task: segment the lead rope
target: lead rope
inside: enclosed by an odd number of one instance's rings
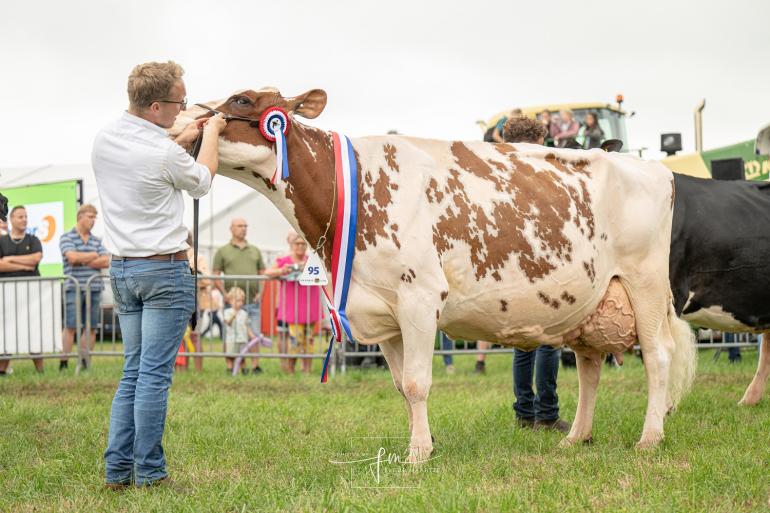
[[[194,309],[190,320],[191,332],[196,329],[198,317],[198,303],[197,299],[198,291],[198,270],[197,266],[198,260],[198,244],[199,222],[199,199],[194,198],[193,207],[193,243],[194,261],[192,266],[194,277]],[[201,129],[193,147],[191,154],[193,159],[197,159],[202,143],[203,129]]]

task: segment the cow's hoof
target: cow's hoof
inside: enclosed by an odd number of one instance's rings
[[[432,445],[427,447],[409,447],[409,454],[406,460],[406,463],[413,464],[418,464],[424,462],[429,458],[433,451]]]
[[[640,450],[646,450],[653,449],[658,446],[663,438],[663,434],[658,434],[652,435],[643,436],[640,440],[636,445],[636,448]]]
[[[757,404],[761,398],[761,394],[756,394],[749,390],[747,390],[742,399],[738,403],[738,405],[743,406],[753,406]]]

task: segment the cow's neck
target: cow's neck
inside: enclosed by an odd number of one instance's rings
[[[283,196],[293,207],[296,224],[295,228],[307,241],[311,249],[318,249],[318,253],[323,259],[327,270],[331,270],[331,258],[336,218],[335,171],[334,151],[331,134],[315,128],[305,126],[295,121],[292,125],[287,136],[287,151],[290,174]]]

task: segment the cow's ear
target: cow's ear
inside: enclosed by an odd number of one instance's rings
[[[287,99],[287,106],[289,111],[308,119],[316,118],[324,110],[327,100],[327,94],[322,89],[313,89],[301,95]]]

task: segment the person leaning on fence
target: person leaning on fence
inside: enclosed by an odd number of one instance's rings
[[[184,191],[198,199],[209,191],[218,166],[218,137],[226,123],[221,114],[189,124],[174,141],[166,133],[186,104],[182,67],[171,61],[163,63],[151,62],[135,66],[128,79],[129,108],[119,119],[109,124],[96,135],[92,152],[92,162],[105,222],[104,244],[113,255],[110,270],[111,285],[119,318],[125,357],[123,375],[112,403],[105,460],[107,489],[122,489],[134,484],[141,486],[159,483],[168,477],[162,442],[174,361],[179,344],[194,308],[194,281],[186,255],[187,230],[184,225]],[[202,129],[201,144],[197,162],[185,150],[193,145]]]
[[[0,279],[19,277],[33,277],[40,276],[39,269],[39,264],[42,259],[42,243],[36,236],[26,233],[27,223],[27,213],[24,206],[18,205],[11,210],[9,218],[11,227],[10,232],[0,238]],[[44,368],[43,359],[32,357],[37,373],[42,373]],[[0,376],[4,376],[8,371],[10,360],[0,360]]]
[[[298,235],[290,233],[288,239],[290,243],[290,253],[277,259],[271,271],[284,277],[280,284],[280,289],[277,314],[278,325],[283,331],[280,338],[281,346],[281,351],[293,355],[308,355],[313,353],[314,347],[313,340],[315,325],[321,319],[320,286],[306,286],[299,284],[298,279],[303,270],[308,258],[307,252],[308,246],[306,241]],[[290,358],[282,360],[282,371],[289,373],[295,373],[297,358]],[[309,373],[312,369],[312,358],[302,358],[302,372]]]
[[[249,341],[256,337],[256,335],[251,328],[249,320],[249,314],[244,308],[246,296],[244,291],[240,288],[236,286],[228,290],[226,300],[231,307],[225,309],[223,317],[226,326],[224,344],[226,353],[235,354],[240,354],[245,348]],[[227,373],[232,374],[235,360],[236,357],[226,356]],[[246,374],[248,369],[242,368],[242,373]],[[256,373],[253,368],[252,372]]]
[[[86,340],[90,350],[94,350],[96,327],[100,319],[101,293],[103,289],[103,283],[99,277],[101,269],[109,267],[110,257],[100,238],[91,234],[97,215],[97,210],[92,204],[84,204],[77,210],[76,226],[61,236],[59,245],[64,266],[64,275],[73,277],[79,285],[79,292],[70,280],[65,281],[65,327],[63,333],[63,353],[60,363],[60,371],[68,368],[68,355],[72,351],[76,330],[82,330],[82,340]],[[90,330],[86,332],[86,295],[90,295]],[[77,314],[80,310],[80,325],[77,324]],[[85,359],[82,363],[85,368]],[[90,278],[90,285],[87,289]]]

